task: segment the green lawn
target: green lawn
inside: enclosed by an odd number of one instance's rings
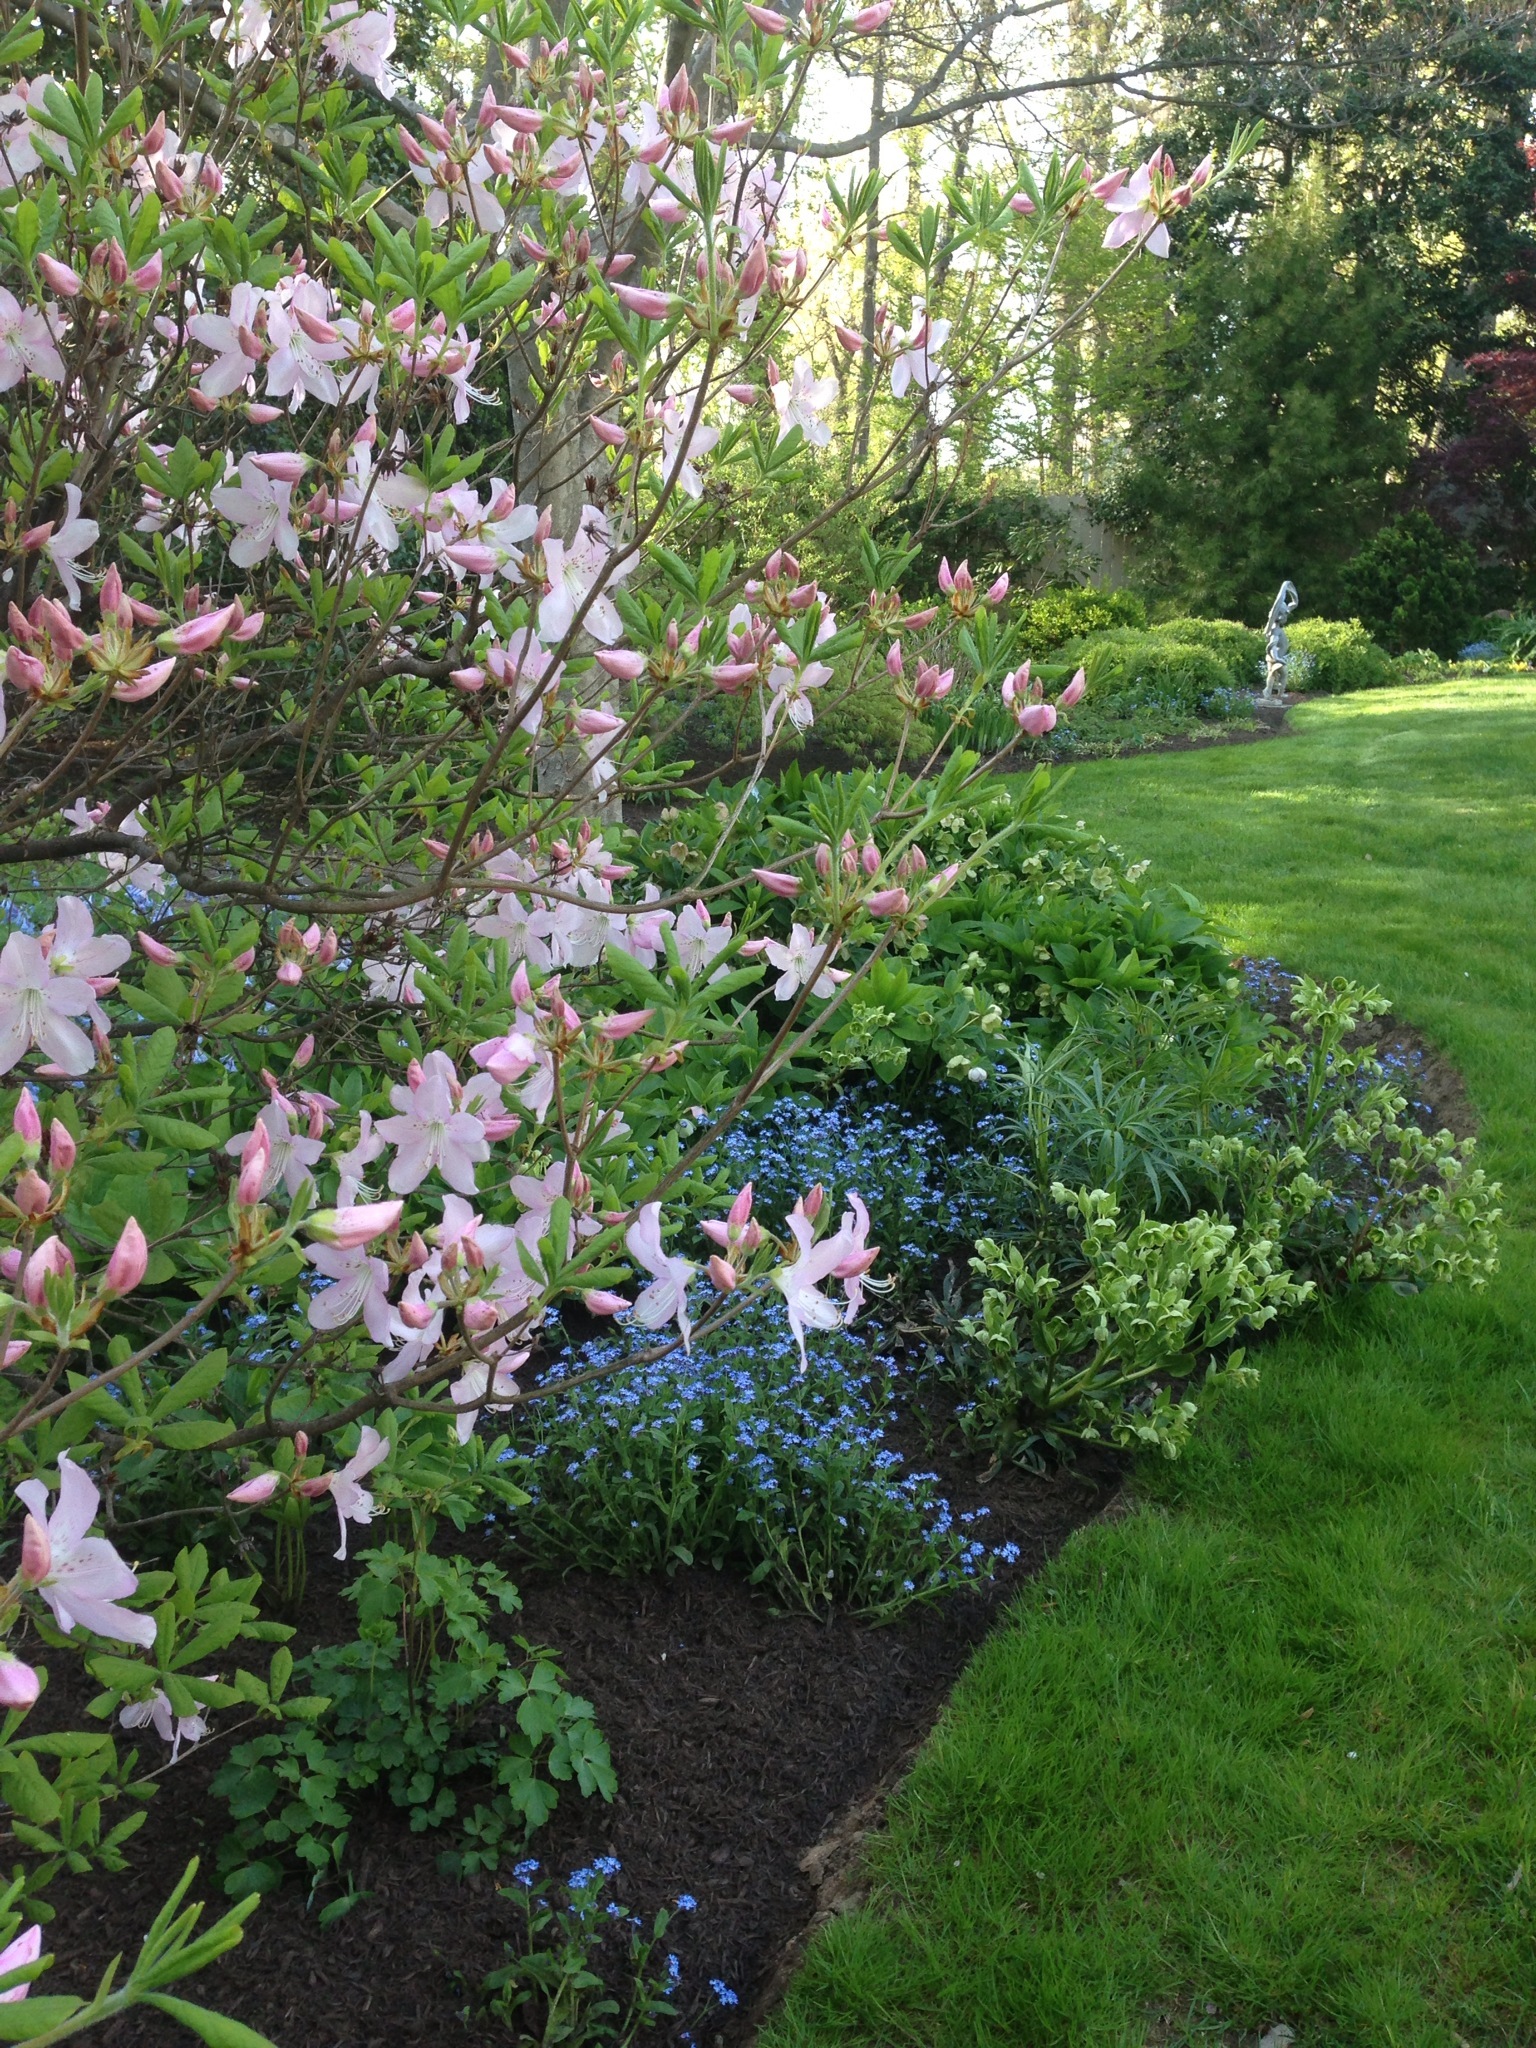
[[[1336,1305],[1261,1353],[1262,1384],[1211,1408],[1185,1461],[1140,1469],[1135,1512],[1076,1539],[977,1656],[899,1797],[872,1857],[873,1902],[819,1940],[764,2048],[1183,2043],[1289,2022],[1301,2048],[1338,2044],[1526,2044],[1536,2037],[1536,1032],[1536,679],[1492,678],[1332,701],[1296,713],[1297,736],[1274,743],[1085,765],[1063,791],[1063,804],[1212,904],[1238,948],[1377,983],[1459,1063],[1482,1116],[1486,1162],[1504,1179],[1510,1228],[1502,1276],[1487,1290]]]

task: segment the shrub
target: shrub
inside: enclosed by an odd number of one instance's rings
[[[1449,658],[1467,640],[1481,608],[1475,556],[1469,545],[1449,538],[1426,513],[1415,511],[1381,529],[1344,568],[1341,579],[1347,596],[1366,629],[1392,653],[1425,647]]]
[[[1146,628],[1146,609],[1141,600],[1130,593],[1083,587],[1068,587],[1044,591],[1020,607],[1016,622],[1020,635],[1020,653],[1036,661],[1080,636],[1112,628]]]
[[[1151,707],[1185,718],[1226,711],[1233,684],[1227,665],[1211,648],[1155,631],[1131,628],[1112,628],[1069,641],[1056,655],[1062,665],[1083,666],[1087,676],[1090,701],[1098,705]]]
[[[1151,629],[1157,635],[1183,644],[1206,648],[1225,664],[1234,688],[1252,691],[1262,682],[1265,662],[1265,638],[1263,633],[1231,621],[1181,617],[1157,624]]]
[[[1303,619],[1287,629],[1291,650],[1306,665],[1304,686],[1298,674],[1297,686],[1326,695],[1365,689],[1391,686],[1398,678],[1395,664],[1385,650],[1374,641],[1359,619],[1347,620]]]

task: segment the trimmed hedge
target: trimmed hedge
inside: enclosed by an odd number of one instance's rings
[[[1292,655],[1303,657],[1293,673],[1293,687],[1303,691],[1331,694],[1389,686],[1399,679],[1397,665],[1386,651],[1374,641],[1360,620],[1300,619],[1287,629]]]
[[[1137,707],[1179,717],[1220,716],[1231,711],[1232,676],[1225,662],[1208,647],[1175,638],[1167,632],[1118,628],[1081,636],[1056,651],[1055,662],[1084,668],[1089,686],[1089,702],[1102,709]]]
[[[1209,649],[1225,665],[1233,687],[1251,692],[1262,686],[1265,658],[1265,638],[1261,631],[1245,627],[1234,621],[1181,617],[1157,624],[1151,630],[1158,635],[1185,644]]]
[[[1079,587],[1063,587],[1045,591],[1026,601],[1015,614],[1022,633],[1022,653],[1033,661],[1041,660],[1068,642],[1100,630],[1120,628],[1145,629],[1148,620],[1143,602],[1128,592]]]

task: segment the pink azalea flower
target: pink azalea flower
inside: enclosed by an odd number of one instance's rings
[[[817,380],[808,358],[798,357],[789,379],[780,378],[772,385],[772,395],[779,419],[779,440],[798,426],[809,444],[818,447],[827,446],[831,440],[831,427],[819,417],[821,412],[835,401],[839,393],[838,381],[833,377]]]
[[[311,1170],[325,1153],[323,1140],[292,1133],[289,1111],[276,1102],[269,1102],[260,1112],[256,1121],[266,1134],[269,1150],[256,1198],[264,1201],[281,1181],[290,1197],[297,1197],[311,1180]],[[241,1159],[254,1133],[240,1133],[227,1141],[224,1150],[232,1157]]]
[[[152,1616],[130,1612],[116,1604],[137,1589],[137,1577],[106,1539],[89,1535],[101,1499],[95,1482],[62,1451],[59,1456],[60,1493],[50,1517],[47,1488],[40,1478],[23,1481],[14,1490],[30,1511],[23,1565],[24,1577],[41,1593],[62,1632],[71,1633],[78,1624],[107,1639],[151,1647],[156,1640],[156,1625]]]
[[[346,344],[337,330],[329,329],[334,338],[323,338],[329,326],[330,300],[323,286],[308,278],[299,278],[292,286],[286,303],[276,295],[268,301],[268,335],[274,350],[267,363],[266,394],[269,399],[290,396],[290,410],[297,412],[309,396],[333,406],[341,402],[341,388],[332,365],[346,357]]]
[[[75,974],[53,972],[36,935],[12,930],[0,952],[0,1074],[9,1071],[33,1045],[42,1050],[48,1060],[69,1075],[84,1075],[94,1067],[97,1055],[90,1039],[71,1019],[91,1013],[97,1002],[89,981]]]
[[[765,950],[770,963],[781,971],[773,992],[777,1000],[790,1001],[801,986],[811,981],[823,948],[813,927],[794,923],[788,944],[772,940],[767,941]],[[848,978],[849,971],[829,967],[817,974],[811,992],[813,997],[825,999],[834,994],[838,983]]]
[[[498,1360],[477,1359],[468,1364],[462,1377],[451,1384],[448,1393],[460,1410],[455,1418],[456,1433],[461,1444],[468,1441],[486,1401],[506,1402],[516,1393],[515,1374],[531,1355],[525,1350],[507,1354]],[[472,1408],[464,1405],[472,1401],[477,1404]]]
[[[167,1694],[156,1686],[145,1701],[124,1705],[119,1714],[120,1725],[131,1730],[152,1724],[156,1733],[171,1747],[170,1764],[176,1764],[183,1741],[195,1745],[208,1733],[208,1723],[201,1713],[177,1716]]]
[[[232,287],[228,314],[197,313],[187,321],[187,332],[193,340],[214,352],[214,359],[198,372],[198,389],[208,398],[219,400],[251,389],[255,368],[266,352],[254,331],[265,297],[256,285],[241,280]]]
[[[396,45],[396,19],[393,4],[374,10],[362,10],[342,0],[328,10],[330,29],[322,38],[322,50],[340,66],[350,65],[358,74],[383,86],[387,62]]]
[[[238,464],[239,483],[221,485],[210,494],[214,508],[239,529],[229,548],[229,559],[238,567],[249,569],[265,559],[275,546],[285,561],[296,562],[299,554],[299,537],[289,514],[292,486],[267,477],[249,455]]]
[[[64,520],[56,524],[44,548],[63,584],[70,608],[79,607],[82,589],[74,567],[78,557],[89,551],[101,535],[98,521],[80,517],[81,491],[74,483],[65,486],[66,512]]]
[[[49,969],[56,974],[81,976],[88,979],[112,975],[129,959],[132,949],[127,939],[115,934],[95,936],[92,913],[84,900],[71,896],[62,896],[57,899],[55,920],[48,955]]]
[[[653,1276],[652,1284],[645,1288],[634,1303],[635,1320],[644,1328],[655,1330],[675,1319],[682,1338],[685,1353],[690,1350],[691,1328],[686,1301],[686,1288],[696,1268],[693,1263],[665,1252],[661,1242],[661,1203],[647,1203],[626,1232],[625,1243],[633,1259]]]
[[[680,963],[691,980],[705,975],[720,953],[728,947],[733,935],[732,921],[728,915],[718,924],[712,923],[707,907],[701,902],[685,906],[676,916],[672,928]],[[728,970],[722,967],[708,978],[714,979]]]
[[[311,1295],[306,1313],[311,1327],[325,1332],[346,1328],[360,1317],[370,1336],[379,1345],[391,1344],[396,1334],[394,1316],[389,1299],[390,1271],[384,1259],[370,1256],[364,1248],[321,1244],[308,1247],[305,1255],[316,1270],[333,1284]]]
[[[475,1168],[490,1155],[481,1119],[456,1105],[451,1078],[452,1070],[443,1054],[429,1054],[428,1068],[416,1089],[397,1084],[391,1091],[391,1100],[399,1114],[380,1120],[376,1129],[397,1150],[388,1175],[389,1186],[397,1195],[411,1192],[434,1170],[463,1195],[473,1196],[476,1191]]]
[[[1154,189],[1154,172],[1160,161],[1159,156],[1143,165],[1104,199],[1105,208],[1114,216],[1103,238],[1103,248],[1114,249],[1141,242],[1152,256],[1166,257],[1171,249],[1168,226],[1159,216]]]
[[[346,1560],[349,1521],[365,1526],[371,1522],[375,1511],[374,1495],[359,1482],[388,1457],[391,1442],[370,1425],[364,1425],[361,1430],[358,1449],[342,1468],[333,1475],[327,1475],[329,1492],[337,1509],[341,1540],[335,1558]]]
[[[807,1329],[831,1330],[852,1322],[862,1301],[864,1278],[878,1251],[865,1243],[870,1219],[858,1195],[850,1193],[850,1209],[844,1214],[839,1230],[816,1243],[813,1239],[814,1221],[799,1201],[787,1221],[798,1250],[795,1260],[777,1270],[772,1279],[785,1298],[788,1319],[800,1353],[802,1373],[808,1368],[804,1336]],[[835,1276],[843,1279],[848,1306],[842,1310],[820,1291],[822,1284]]]
[[[951,322],[941,319],[931,319],[923,308],[917,307],[911,331],[900,339],[901,350],[892,365],[891,380],[893,395],[900,399],[913,384],[920,390],[932,389],[941,373],[935,359],[951,332]]]
[[[56,346],[57,316],[31,307],[23,308],[13,293],[0,286],[0,392],[11,389],[28,375],[57,384],[65,382],[67,371]]]

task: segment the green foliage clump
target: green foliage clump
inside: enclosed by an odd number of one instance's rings
[[[493,1613],[512,1614],[520,1605],[516,1590],[496,1566],[414,1552],[392,1543],[361,1553],[365,1575],[345,1590],[360,1614],[357,1638],[310,1653],[294,1667],[320,1694],[321,1714],[235,1746],[212,1785],[236,1824],[220,1850],[227,1891],[237,1896],[276,1888],[291,1857],[306,1868],[314,1886],[341,1873],[355,1808],[377,1787],[409,1815],[414,1833],[460,1821],[459,1844],[439,1859],[454,1875],[495,1869],[509,1840],[521,1841],[548,1818],[558,1800],[557,1780],[612,1799],[617,1780],[590,1702],[570,1694],[552,1657],[519,1640],[515,1657],[488,1629]],[[457,1780],[474,1800],[465,1813]]]
[[[1130,592],[1081,587],[1049,589],[1023,603],[1015,619],[1021,635],[1020,651],[1031,660],[1041,659],[1086,634],[1114,628],[1144,629],[1148,620],[1144,603]]]
[[[1447,536],[1426,513],[1414,511],[1378,530],[1341,572],[1344,590],[1362,625],[1392,653],[1423,647],[1446,657],[1453,656],[1468,639],[1480,609],[1476,556],[1470,546]]]
[[[1359,619],[1346,620],[1301,619],[1287,629],[1292,656],[1299,657],[1293,668],[1293,688],[1327,695],[1390,686],[1398,679],[1397,667],[1386,651],[1373,640]]]
[[[1150,630],[1114,628],[1069,641],[1055,657],[1063,665],[1084,667],[1090,700],[1099,706],[1146,707],[1189,718],[1226,711],[1234,685],[1227,663],[1207,646]]]
[[[1233,688],[1255,690],[1262,681],[1265,658],[1264,633],[1230,620],[1181,617],[1157,623],[1151,630],[1157,635],[1182,644],[1206,648],[1226,665]]]

